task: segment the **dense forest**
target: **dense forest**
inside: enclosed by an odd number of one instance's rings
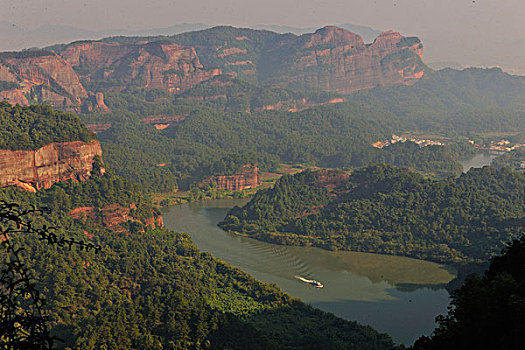
[[[33,235],[18,235],[11,238],[12,242],[23,249],[24,261],[47,301],[46,310],[50,310],[51,333],[64,340],[58,344],[60,348],[98,349],[102,348],[121,349],[139,348],[144,349],[297,349],[327,347],[335,349],[393,349],[394,345],[389,337],[354,322],[344,321],[330,314],[314,309],[283,293],[277,286],[265,284],[197,249],[187,234],[171,232],[162,228],[151,229],[139,223],[121,224],[126,230],[117,232],[90,220],[72,219],[70,209],[80,206],[103,206],[109,203],[137,204],[136,217],[151,215],[152,211],[148,200],[135,188],[118,176],[109,174],[81,183],[68,182],[56,184],[50,189],[35,194],[10,188],[0,190],[0,200],[20,203],[24,206],[47,207],[51,210],[42,216],[31,214],[27,219],[39,227],[53,227],[56,236],[94,243],[102,248],[100,253],[73,248],[69,250],[47,245]],[[9,254],[3,249],[0,255],[4,263]]]
[[[70,113],[59,111],[45,105],[35,105],[24,107],[18,105],[14,106],[6,102],[0,102],[0,149],[21,150],[33,150],[54,142],[83,141],[89,141],[95,139],[95,135],[90,131],[86,127],[79,118]]]
[[[403,124],[409,126],[414,130],[419,130],[444,133],[450,136],[455,135],[463,135],[478,138],[480,133],[500,131],[522,131],[525,127],[525,107],[524,103],[525,91],[525,81],[523,77],[509,75],[498,68],[488,69],[471,68],[460,71],[449,69],[440,70],[429,75],[429,79],[423,79],[412,86],[380,87],[366,91],[362,91],[349,96],[350,100],[363,102],[391,112],[400,117]]]
[[[493,164],[494,166],[499,168],[506,167],[510,169],[521,170],[525,169],[525,162],[525,148],[519,148],[499,156],[494,159]]]
[[[504,169],[500,170],[490,167],[472,169],[459,177],[440,181],[429,179],[408,170],[384,165],[376,165],[354,171],[347,181],[343,174],[328,176],[336,180],[327,183],[323,172],[306,172],[281,178],[273,188],[260,191],[242,208],[234,207],[222,223],[221,227],[259,239],[281,244],[312,245],[328,249],[337,249],[401,255],[447,263],[483,262],[502,249],[503,245],[523,232],[525,215],[525,174]]]
[[[118,93],[107,91],[106,103],[112,112],[108,114],[92,113],[81,114],[81,118],[88,123],[112,123],[111,129],[99,134],[108,164],[119,174],[140,182],[148,191],[165,192],[176,188],[198,183],[206,175],[200,171],[230,154],[255,153],[261,170],[270,170],[280,163],[301,163],[326,167],[347,168],[365,166],[371,163],[388,163],[444,177],[458,175],[461,169],[457,160],[474,152],[474,148],[457,136],[468,136],[482,145],[488,132],[514,132],[524,129],[525,112],[522,103],[525,86],[522,78],[509,75],[498,69],[470,69],[458,71],[448,69],[436,72],[412,86],[381,87],[344,97],[350,102],[316,106],[337,95],[328,93],[296,91],[262,86],[225,76],[220,76],[196,86],[180,95],[169,95],[163,90],[130,88]],[[409,145],[401,144],[379,150],[370,146],[373,142],[389,139],[392,134],[402,134],[406,132],[431,133],[449,139],[446,147],[427,147],[419,150]],[[165,130],[158,130],[140,121],[141,117],[178,116],[178,120]],[[302,101],[304,97],[310,109],[292,113],[286,109]],[[279,105],[281,109],[264,111],[260,106]],[[203,41],[204,34],[199,32],[198,37]],[[167,164],[161,170],[156,164]]]
[[[469,276],[461,287],[452,293],[451,306],[447,315],[437,317],[438,326],[430,337],[421,337],[411,348],[415,350],[450,349],[521,349],[525,343],[525,322],[523,318],[525,307],[525,235],[518,240],[514,240],[500,255],[492,258],[489,268],[481,276],[473,275]]]
[[[223,72],[237,76],[220,76],[179,94],[133,86],[111,90],[112,81],[81,81],[89,91],[102,91],[110,113],[91,112],[94,101],[84,103],[80,118],[87,123],[110,124],[109,129],[99,133],[108,172],[82,183],[63,182],[35,194],[12,188],[0,189],[0,201],[21,203],[23,207],[49,208],[44,214],[26,217],[38,226],[51,227],[54,234],[100,245],[101,252],[47,246],[35,236],[15,235],[10,240],[22,249],[23,258],[46,299],[53,333],[63,340],[60,348],[163,349],[396,349],[389,336],[313,308],[211,256],[198,250],[188,235],[144,225],[156,213],[146,192],[170,192],[179,188],[188,189],[213,174],[230,174],[246,163],[258,163],[261,169],[272,170],[283,162],[344,169],[336,171],[308,171],[279,179],[275,186],[258,192],[246,206],[233,208],[221,224],[222,228],[274,243],[400,255],[466,266],[479,266],[524,232],[525,220],[525,174],[507,169],[521,167],[523,152],[517,150],[496,159],[494,168],[473,169],[462,176],[458,159],[475,151],[461,136],[481,141],[490,132],[521,132],[525,127],[525,78],[508,75],[498,69],[481,69],[426,71],[426,77],[412,86],[379,87],[347,96],[327,92],[291,90],[255,84],[264,78],[264,67],[258,70],[257,59],[266,45],[284,42],[292,35],[225,27],[156,39],[194,46],[204,67],[223,67]],[[514,348],[523,332],[523,246],[523,237],[494,259],[484,277],[469,277],[453,296],[450,314],[439,318],[436,333],[415,343],[415,349],[433,349],[456,346]],[[22,107],[0,102],[0,149],[31,150],[53,142],[88,141],[96,138],[76,116],[41,105]],[[72,208],[93,207],[97,212],[114,203],[130,209],[131,220],[114,229],[104,225],[102,218],[71,217]],[[449,141],[446,146],[420,147],[408,141],[377,150],[370,144],[407,132],[429,133]],[[0,54],[0,60],[51,55],[47,50]],[[149,117],[174,117],[165,130],[158,130],[144,120]],[[226,41],[237,40],[239,52],[221,56],[214,47],[227,51]],[[145,38],[108,38],[107,42],[141,41]],[[1,82],[0,90],[18,89],[18,83]],[[4,266],[9,256],[3,249],[0,255]],[[78,65],[76,72],[89,71],[91,67]],[[342,103],[326,103],[335,98],[347,100]],[[229,64],[242,58],[246,65]]]
[[[406,143],[379,150],[371,146],[372,142],[389,139],[393,133],[399,133],[398,118],[393,114],[359,103],[343,103],[335,105],[314,107],[300,112],[277,111],[245,112],[234,113],[208,108],[199,108],[189,113],[183,121],[174,123],[166,129],[159,130],[140,121],[137,116],[130,116],[126,119],[114,120],[111,128],[99,134],[105,156],[106,163],[120,175],[139,181],[148,190],[160,192],[168,191],[185,183],[198,183],[203,177],[213,175],[202,170],[213,168],[213,164],[233,154],[239,154],[241,159],[247,154],[254,154],[260,168],[264,170],[274,169],[279,163],[301,163],[329,167],[358,167],[372,163],[391,162],[396,165],[445,176],[456,175],[461,172],[461,167],[457,161],[458,157],[471,151],[464,142],[453,142],[449,147],[435,146],[422,148]],[[111,97],[107,102],[111,109]],[[156,164],[166,164],[162,168]]]

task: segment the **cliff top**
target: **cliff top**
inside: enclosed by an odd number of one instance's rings
[[[46,105],[34,105],[28,106],[12,105],[6,102],[0,102],[0,149],[19,150],[34,150],[51,143],[58,142],[83,141],[87,142],[95,139],[95,135],[81,122],[79,118],[70,113],[55,110],[51,107]]]

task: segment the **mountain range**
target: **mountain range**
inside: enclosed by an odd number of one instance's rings
[[[261,84],[303,90],[320,90],[347,94],[360,90],[397,84],[412,84],[424,76],[428,69],[422,61],[423,47],[419,39],[414,37],[407,38],[396,32],[391,31],[383,32],[370,44],[366,44],[362,37],[345,29],[328,26],[311,33],[299,35],[230,27],[218,27],[166,37],[114,37],[96,41],[83,41],[51,47],[47,50],[35,50],[0,53],[0,97],[14,103],[49,103],[57,107],[78,111],[83,108],[105,110],[103,96],[97,93],[122,90],[131,86],[149,89],[161,89],[170,94],[181,93],[197,84],[222,74]]]

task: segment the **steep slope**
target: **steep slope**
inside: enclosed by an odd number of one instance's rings
[[[344,29],[333,27],[325,27],[312,34],[307,34],[291,39],[285,40],[266,51],[261,59],[263,63],[259,71],[259,78],[263,83],[303,89],[315,89],[349,94],[359,90],[369,89],[379,85],[386,86],[397,84],[411,85],[425,75],[426,66],[422,62],[423,47],[418,38],[406,38],[396,32],[391,31],[381,33],[372,44],[366,45],[361,37]]]
[[[420,40],[416,38],[406,38],[396,32],[390,31],[381,33],[372,44],[366,46],[361,36],[344,29],[330,26],[319,29],[315,33],[298,36],[291,34],[282,34],[229,27],[218,27],[174,36],[169,39],[184,45],[193,45],[205,64],[212,65],[243,80],[300,89],[312,89],[344,93],[351,93],[359,90],[372,88],[379,85],[386,86],[397,84],[412,84],[423,76],[427,68],[422,62],[423,49]]]
[[[95,110],[108,112],[100,92],[121,91],[131,87],[162,90],[170,94],[181,93],[201,82],[223,73],[251,82],[305,90],[318,90],[348,94],[360,90],[397,84],[411,84],[421,78],[427,69],[422,62],[422,45],[418,38],[406,38],[395,32],[382,32],[371,45],[366,45],[360,36],[344,29],[333,27],[324,27],[311,34],[298,36],[291,34],[280,34],[261,30],[227,27],[216,27],[211,29],[165,37],[127,38],[123,37],[109,38],[99,41],[83,41],[55,47],[58,51],[28,51],[0,54],[0,98],[16,103],[24,104],[45,102],[64,109],[88,112]]]
[[[34,103],[48,103],[54,106],[64,108],[76,108],[81,104],[81,100],[87,97],[87,92],[81,84],[77,75],[68,62],[59,56],[53,53],[45,51],[27,51],[29,52],[6,53],[0,53],[0,81],[16,83],[19,87],[12,89],[5,89],[8,93],[3,91],[1,96],[11,102],[23,104]]]
[[[91,174],[96,159],[101,157],[102,151],[99,142],[95,140],[95,136],[82,124],[78,118],[68,113],[56,111],[50,107],[37,105],[28,107],[12,106],[5,102],[0,102],[0,187],[15,186],[32,191],[51,187],[55,182],[72,179],[80,181],[86,180]]]
[[[197,84],[221,73],[219,69],[205,69],[198,58],[194,48],[167,42],[156,41],[152,42],[143,41],[136,43],[127,43],[85,42],[73,43],[69,45],[61,52],[61,56],[73,66],[82,77],[96,87],[123,89],[130,86],[134,86],[153,89],[162,89],[170,93],[181,92]]]

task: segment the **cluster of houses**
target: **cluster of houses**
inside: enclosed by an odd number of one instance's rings
[[[380,149],[391,145],[392,144],[399,142],[408,142],[406,141],[417,143],[420,147],[424,147],[432,145],[444,145],[442,142],[434,140],[424,139],[419,139],[412,137],[409,138],[400,136],[394,134],[390,140],[384,141],[379,141],[372,144],[372,146]]]
[[[517,149],[521,147],[525,147],[525,143],[521,143],[511,144],[511,142],[507,140],[502,140],[498,142],[492,141],[491,141],[489,145],[484,147],[485,148],[492,151],[509,152],[513,150]]]

